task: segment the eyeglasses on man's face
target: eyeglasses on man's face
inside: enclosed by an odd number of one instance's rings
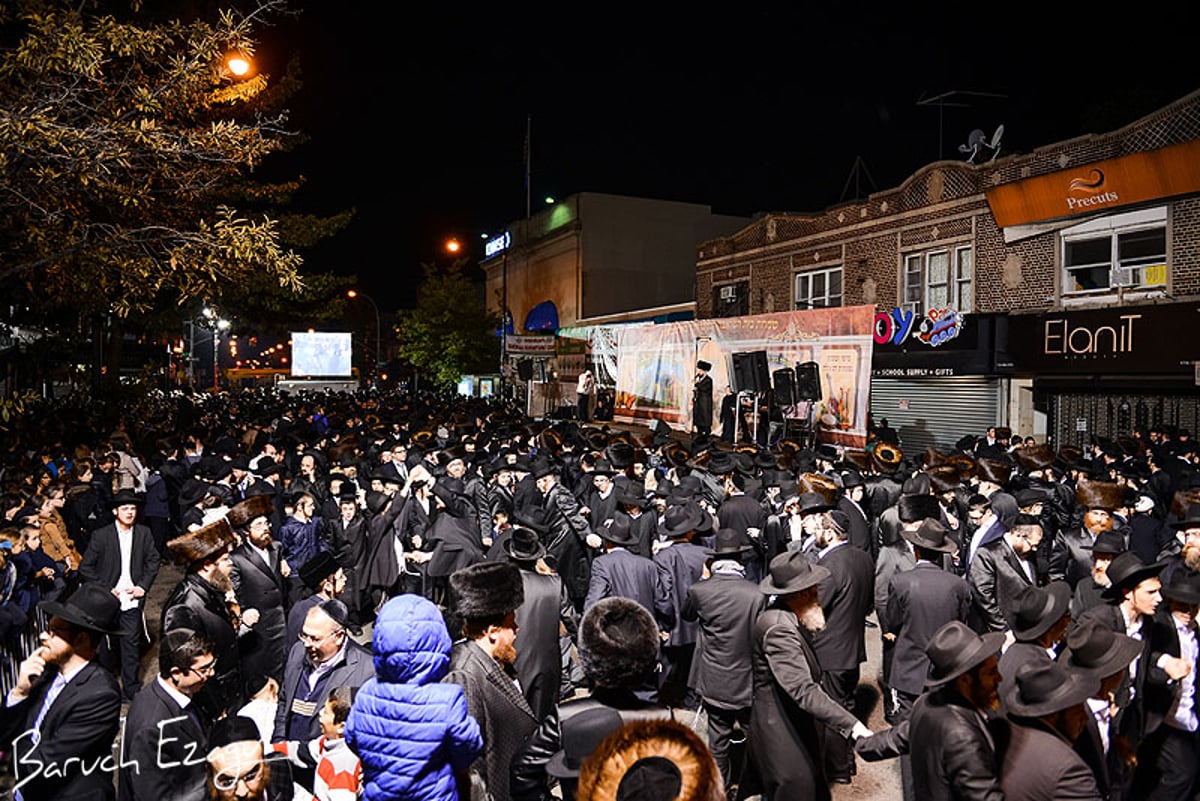
[[[190,667],[187,671],[196,673],[197,675],[209,677],[215,675],[216,669],[216,662],[214,658],[204,665]]]
[[[343,628],[337,628],[325,635],[318,637],[302,632],[298,633],[298,640],[306,646],[316,646],[326,641],[332,637],[345,631]]]

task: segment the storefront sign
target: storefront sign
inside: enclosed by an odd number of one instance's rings
[[[1200,140],[1080,166],[987,189],[986,196],[994,218],[1000,228],[1077,215],[1200,191]]]
[[[880,312],[875,315],[874,326],[874,340],[877,345],[890,344],[896,346],[903,345],[908,339],[933,347],[937,347],[955,338],[961,333],[965,317],[952,308],[948,308],[932,309],[919,318],[913,312],[894,307],[891,312]]]
[[[903,378],[949,376],[953,376],[957,374],[953,366],[935,368],[927,367],[885,368],[873,368],[872,373],[873,377],[892,378]]]
[[[1019,370],[1029,372],[1105,372],[1191,374],[1196,356],[1192,338],[1188,334],[1200,326],[1200,304],[1186,303],[1067,312],[1033,316],[1015,316],[1010,318],[1008,350]]]
[[[510,245],[511,239],[509,232],[505,233],[488,241],[485,245],[485,257],[490,258],[508,249]]]
[[[511,356],[555,356],[555,336],[527,335],[508,335],[506,339],[507,353]]]

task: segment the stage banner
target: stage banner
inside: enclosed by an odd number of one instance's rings
[[[813,360],[820,365],[822,396],[815,418],[822,431],[822,440],[855,448],[865,448],[875,307],[866,305],[659,324],[617,326],[605,332],[617,340],[615,419],[628,423],[660,419],[677,429],[690,430],[693,376],[697,359],[711,362],[714,388],[714,433],[720,429],[716,417],[725,394],[732,391],[733,353],[765,351],[771,377],[775,370]]]

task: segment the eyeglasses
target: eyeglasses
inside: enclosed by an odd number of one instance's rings
[[[216,674],[216,670],[215,666],[216,664],[215,659],[205,665],[196,667],[190,667],[187,672],[195,672],[197,675],[210,677]]]
[[[75,633],[75,629],[69,626],[55,625],[48,624],[45,629],[46,633],[68,642],[72,639]]]
[[[298,640],[302,643],[309,646],[315,646],[324,642],[332,637],[345,631],[343,628],[338,628],[323,636],[319,637],[315,637],[301,631],[298,635]]]
[[[222,772],[213,777],[213,785],[220,791],[227,792],[236,789],[239,783],[244,783],[248,785],[258,780],[264,764],[261,760],[254,763],[248,771],[236,773]]]

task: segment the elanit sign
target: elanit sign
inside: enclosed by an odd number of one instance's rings
[[[1066,319],[1045,320],[1044,355],[1068,355],[1101,357],[1132,353],[1134,348],[1135,321],[1142,319],[1142,314],[1124,314],[1119,317],[1117,325],[1106,325],[1090,326],[1081,324],[1073,325]]]
[[[485,257],[490,258],[508,249],[511,241],[510,233],[506,231],[501,235],[490,240],[485,245]]]

